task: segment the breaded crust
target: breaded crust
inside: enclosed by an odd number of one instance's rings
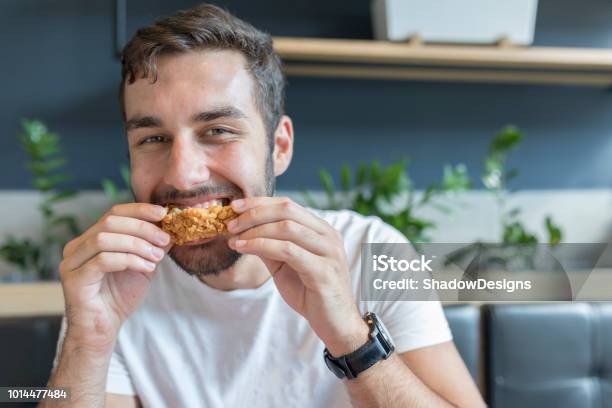
[[[182,245],[186,243],[211,238],[219,234],[226,233],[227,229],[226,223],[237,216],[237,215],[230,206],[213,205],[207,208],[187,208],[181,209],[173,206],[169,206],[167,215],[161,220],[161,228],[171,236],[172,242],[176,245]]]

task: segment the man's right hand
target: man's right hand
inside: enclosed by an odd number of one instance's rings
[[[167,210],[161,206],[145,203],[130,203],[115,206],[82,235],[69,242],[64,249],[64,258],[60,265],[60,272],[66,305],[67,331],[66,336],[81,347],[95,351],[105,352],[112,348],[121,325],[137,308],[146,294],[156,266],[171,247],[169,236],[153,223],[162,220]]]

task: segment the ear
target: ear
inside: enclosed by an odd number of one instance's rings
[[[274,149],[273,153],[274,171],[275,176],[278,176],[284,173],[288,168],[292,158],[293,150],[293,143],[294,137],[292,121],[289,116],[283,115],[280,120],[274,134]]]

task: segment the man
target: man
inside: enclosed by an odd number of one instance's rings
[[[482,400],[454,346],[439,302],[358,302],[360,242],[407,242],[399,233],[376,218],[360,216],[352,212],[310,211],[286,198],[273,197],[275,178],[287,169],[292,158],[294,133],[291,119],[283,113],[284,79],[269,36],[215,6],[204,5],[179,13],[138,31],[124,50],[121,98],[130,155],[133,192],[137,203],[117,205],[81,236],[66,245],[60,269],[67,308],[49,387],[70,387],[72,406],[237,407],[343,407],[482,406]],[[230,203],[239,216],[228,224],[229,235],[177,247],[157,225],[170,203],[191,207]],[[386,327],[396,349],[379,334]],[[365,310],[376,313],[364,319]]]

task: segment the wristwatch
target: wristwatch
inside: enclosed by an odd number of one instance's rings
[[[369,339],[363,346],[351,353],[338,357],[333,357],[326,347],[324,351],[324,359],[327,366],[337,377],[341,379],[345,378],[352,379],[356,378],[359,374],[372,366],[381,360],[386,359],[393,353],[395,347],[389,334],[384,325],[373,312],[367,312],[363,317],[370,329],[369,335]]]

